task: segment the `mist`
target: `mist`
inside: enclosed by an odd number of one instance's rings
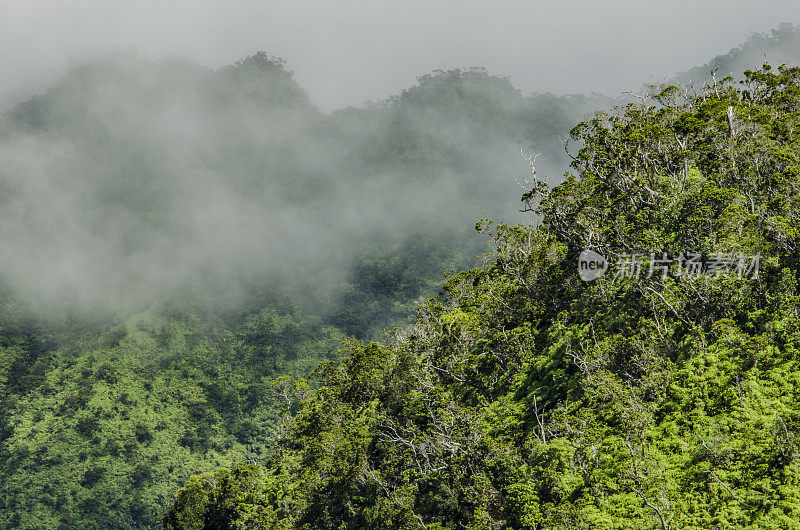
[[[663,80],[678,71],[686,70],[734,47],[755,32],[767,32],[782,22],[800,22],[800,5],[792,0],[755,3],[744,0],[696,2],[642,2],[633,0],[548,2],[515,0],[498,3],[425,1],[414,0],[396,4],[362,0],[299,2],[280,1],[256,2],[251,0],[186,2],[181,0],[166,3],[149,0],[131,2],[88,0],[61,2],[9,0],[0,9],[0,107],[7,107],[49,87],[70,68],[128,46],[155,58],[172,53],[216,69],[262,49],[287,61],[317,106],[325,111],[382,99],[412,85],[417,76],[433,70],[481,66],[498,75],[508,75],[522,92],[588,93],[595,91],[614,96],[648,81]]]
[[[486,121],[526,110],[526,100],[507,82],[481,71],[442,73],[425,78],[417,89],[377,106],[328,114],[321,113],[279,60],[262,53],[216,71],[177,57],[153,61],[131,52],[119,52],[73,71],[45,94],[15,108],[2,122],[0,182],[2,186],[0,222],[3,240],[0,268],[5,284],[15,295],[41,312],[130,309],[189,290],[203,291],[206,298],[223,295],[233,303],[255,283],[291,284],[304,280],[321,306],[368,249],[402,244],[411,237],[439,241],[443,249],[458,241],[475,250],[472,228],[482,217],[519,222],[518,189],[513,180],[526,170],[519,155],[523,129]],[[471,94],[488,100],[474,117],[462,112]],[[447,99],[455,86],[464,91],[460,99]]]
[[[324,312],[369,252],[424,243],[440,249],[451,269],[466,268],[485,247],[472,228],[481,218],[513,223],[532,221],[518,211],[521,191],[515,182],[529,171],[518,152],[531,147],[539,151],[538,171],[556,183],[570,162],[561,143],[575,123],[593,112],[623,102],[617,94],[701,64],[741,42],[754,31],[770,29],[785,20],[800,20],[800,7],[786,1],[755,7],[747,3],[682,3],[643,10],[629,2],[584,6],[509,3],[491,9],[481,4],[408,3],[395,7],[353,2],[297,6],[289,3],[121,3],[83,2],[67,6],[11,2],[0,20],[0,101],[7,108],[0,121],[0,280],[5,289],[41,314],[129,311],[160,299],[179,299],[191,291],[217,303],[223,297],[235,306],[257,285],[303,285],[309,303]],[[734,69],[763,59],[764,39],[726,67]],[[779,62],[795,52],[790,38],[776,51]],[[695,83],[706,76],[710,63],[683,76]],[[679,37],[667,20],[680,24],[686,36]],[[439,277],[441,264],[422,275]],[[589,93],[591,97],[551,93]]]

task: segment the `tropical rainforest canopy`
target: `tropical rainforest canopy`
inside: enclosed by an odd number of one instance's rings
[[[473,528],[538,528],[571,527],[632,528],[790,527],[800,519],[800,463],[797,459],[800,414],[796,394],[800,378],[800,320],[797,283],[800,254],[800,141],[795,131],[800,115],[800,68],[748,70],[742,87],[726,81],[692,96],[671,86],[654,95],[654,105],[632,104],[578,125],[571,133],[584,145],[571,165],[576,173],[554,189],[536,185],[524,198],[543,219],[536,227],[495,227],[496,254],[486,265],[450,278],[441,295],[423,306],[412,329],[400,333],[388,344],[350,342],[343,362],[323,367],[324,383],[286,422],[278,447],[260,467],[245,464],[190,479],[165,521],[168,527]],[[646,253],[728,252],[763,255],[758,275],[669,275],[581,282],[573,242],[608,256],[636,249]],[[287,397],[302,386],[286,381]]]
[[[151,61],[124,53],[73,71],[50,91],[13,109],[0,120],[0,222],[5,248],[0,262],[0,528],[540,528],[581,527],[624,528],[793,527],[800,518],[797,387],[800,383],[798,294],[800,185],[800,68],[763,66],[729,78],[718,74],[706,88],[679,82],[652,89],[631,102],[599,96],[522,95],[506,80],[479,69],[434,72],[400,95],[379,103],[325,114],[318,111],[279,60],[260,53],[215,72],[178,59]],[[761,257],[757,274],[604,276],[588,283],[577,274],[580,250],[590,249],[616,263],[623,254],[660,255],[725,253]],[[792,47],[800,32],[784,27],[752,42]],[[540,157],[519,158],[520,147],[534,146]],[[512,181],[533,168],[523,192]],[[558,138],[572,129],[566,151]],[[728,56],[732,66],[748,43]]]

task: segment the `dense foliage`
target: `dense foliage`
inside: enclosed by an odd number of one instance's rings
[[[755,71],[739,89],[725,81],[694,97],[667,89],[655,107],[634,106],[587,121],[573,131],[579,144],[574,176],[554,189],[535,179],[526,204],[544,220],[539,227],[493,227],[498,250],[481,268],[451,276],[441,293],[411,320],[420,303],[438,292],[445,272],[473,267],[487,237],[471,230],[480,217],[518,223],[519,147],[535,146],[538,175],[559,175],[569,163],[559,137],[592,112],[620,101],[598,96],[521,95],[509,82],[480,69],[435,71],[388,100],[324,114],[316,108],[281,60],[259,53],[216,71],[174,57],[155,61],[122,52],[70,72],[54,87],[0,117],[0,528],[138,528],[169,527],[437,527],[654,526],[762,525],[791,526],[795,485],[796,210],[796,71]],[[621,251],[729,250],[763,253],[761,278],[585,284],[576,279],[575,254],[584,245],[610,256]],[[796,29],[784,27],[726,56],[734,69],[760,45],[796,52]],[[395,324],[408,328],[387,346],[371,342]]]
[[[381,338],[385,328],[408,323],[419,302],[436,294],[445,271],[470,267],[484,244],[471,229],[480,216],[515,211],[519,143],[548,145],[549,165],[556,167],[564,154],[556,137],[605,98],[522,96],[508,81],[481,70],[437,72],[421,78],[417,85],[387,101],[325,114],[316,109],[281,61],[260,53],[216,72],[179,59],[148,60],[123,52],[71,72],[49,91],[13,109],[0,119],[0,231],[4,237],[0,263],[0,528],[140,528],[157,523],[189,476],[270,455],[284,414],[293,413],[307,389],[290,381],[308,377],[321,362],[334,360],[344,337]]]
[[[800,463],[798,459],[800,360],[799,274],[800,268],[800,68],[747,71],[742,85],[723,80],[694,95],[670,86],[653,95],[652,104],[633,104],[582,123],[572,131],[582,147],[572,163],[574,174],[552,189],[536,178],[524,200],[542,219],[541,225],[493,228],[497,252],[484,266],[450,277],[441,295],[423,306],[412,329],[399,333],[389,344],[349,342],[343,362],[323,367],[324,384],[300,405],[271,456],[257,466],[242,464],[191,478],[164,521],[168,528],[793,528],[800,522]],[[590,248],[609,258],[626,253],[761,253],[759,275],[656,275],[583,282],[577,274],[579,248]]]

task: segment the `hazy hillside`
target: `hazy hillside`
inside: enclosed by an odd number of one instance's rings
[[[627,516],[647,527],[655,524],[653,504],[679,526],[758,524],[792,518],[795,412],[790,390],[794,378],[796,251],[796,72],[751,74],[751,88],[726,86],[720,93],[682,103],[676,92],[662,93],[660,109],[629,108],[592,120],[593,112],[624,101],[600,95],[522,94],[511,82],[479,68],[431,72],[398,94],[368,105],[321,113],[281,60],[260,52],[216,71],[179,58],[148,59],[125,51],[76,68],[50,88],[0,118],[0,528],[142,528],[159,526],[180,487],[186,486],[168,521],[174,526],[218,528],[246,520],[262,526],[405,526],[544,527],[576,522],[619,527]],[[765,257],[762,282],[586,285],[576,281],[574,247],[579,243],[606,253],[637,249],[761,251]],[[536,176],[556,186],[572,160],[574,176],[527,212],[516,181],[532,175],[520,152],[531,147],[537,151]],[[755,37],[741,49],[755,50],[761,42],[789,51],[798,31],[783,26],[769,37]],[[386,346],[371,343],[395,325],[406,329]],[[503,224],[476,234],[476,222],[490,218]],[[586,119],[567,148],[562,143],[576,123]],[[675,501],[681,487],[692,493],[689,505]]]
[[[800,116],[800,68],[747,73],[747,89],[726,83],[685,99],[672,89],[654,95],[662,104],[648,107],[635,104],[580,124],[572,133],[583,146],[573,165],[574,175],[558,187],[534,186],[524,199],[544,220],[537,226],[496,226],[496,257],[483,266],[451,278],[440,296],[423,306],[415,325],[386,344],[351,342],[342,363],[326,365],[324,385],[300,405],[272,456],[259,467],[246,464],[190,478],[164,522],[168,528],[790,528],[800,521],[798,365],[800,350],[800,253],[800,142],[793,131]],[[612,271],[586,282],[577,268],[581,247],[611,259]],[[641,271],[625,266],[640,258]],[[690,265],[696,252],[703,269]],[[742,256],[725,263],[720,256]]]
[[[545,163],[559,176],[565,156],[557,137],[603,98],[523,96],[507,81],[481,70],[437,72],[421,77],[417,85],[376,105],[319,113],[281,61],[260,53],[216,72],[177,58],[154,61],[123,52],[68,73],[55,87],[12,110],[0,121],[0,227],[5,245],[0,260],[2,327],[0,387],[2,490],[0,526],[24,527],[136,527],[155,522],[171,501],[171,492],[192,474],[267,455],[283,407],[280,389],[272,385],[277,376],[307,377],[321,361],[333,359],[345,336],[380,337],[384,328],[410,321],[418,302],[435,294],[445,271],[471,266],[486,246],[472,228],[484,216],[520,221],[517,179],[528,172],[519,154],[520,146],[543,145]]]
[[[743,71],[760,69],[763,64],[768,63],[776,67],[783,64],[792,65],[800,63],[800,28],[785,22],[768,34],[753,33],[748,40],[725,54],[717,56],[704,65],[692,68],[675,76],[670,83],[681,83],[701,87],[711,82],[713,77],[720,80],[730,75],[738,80],[743,78]]]

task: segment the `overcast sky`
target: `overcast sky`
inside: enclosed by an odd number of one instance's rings
[[[371,0],[270,0],[177,0],[0,0],[0,107],[5,107],[49,86],[70,67],[120,48],[132,47],[152,57],[175,53],[212,67],[225,65],[261,49],[284,59],[313,100],[325,110],[382,99],[414,84],[416,77],[439,68],[486,66],[491,73],[510,76],[517,87],[528,93],[535,91],[617,93],[703,63],[740,43],[753,32],[767,32],[782,22],[800,23],[800,0],[651,1],[647,0],[470,1],[408,0],[390,2]]]

